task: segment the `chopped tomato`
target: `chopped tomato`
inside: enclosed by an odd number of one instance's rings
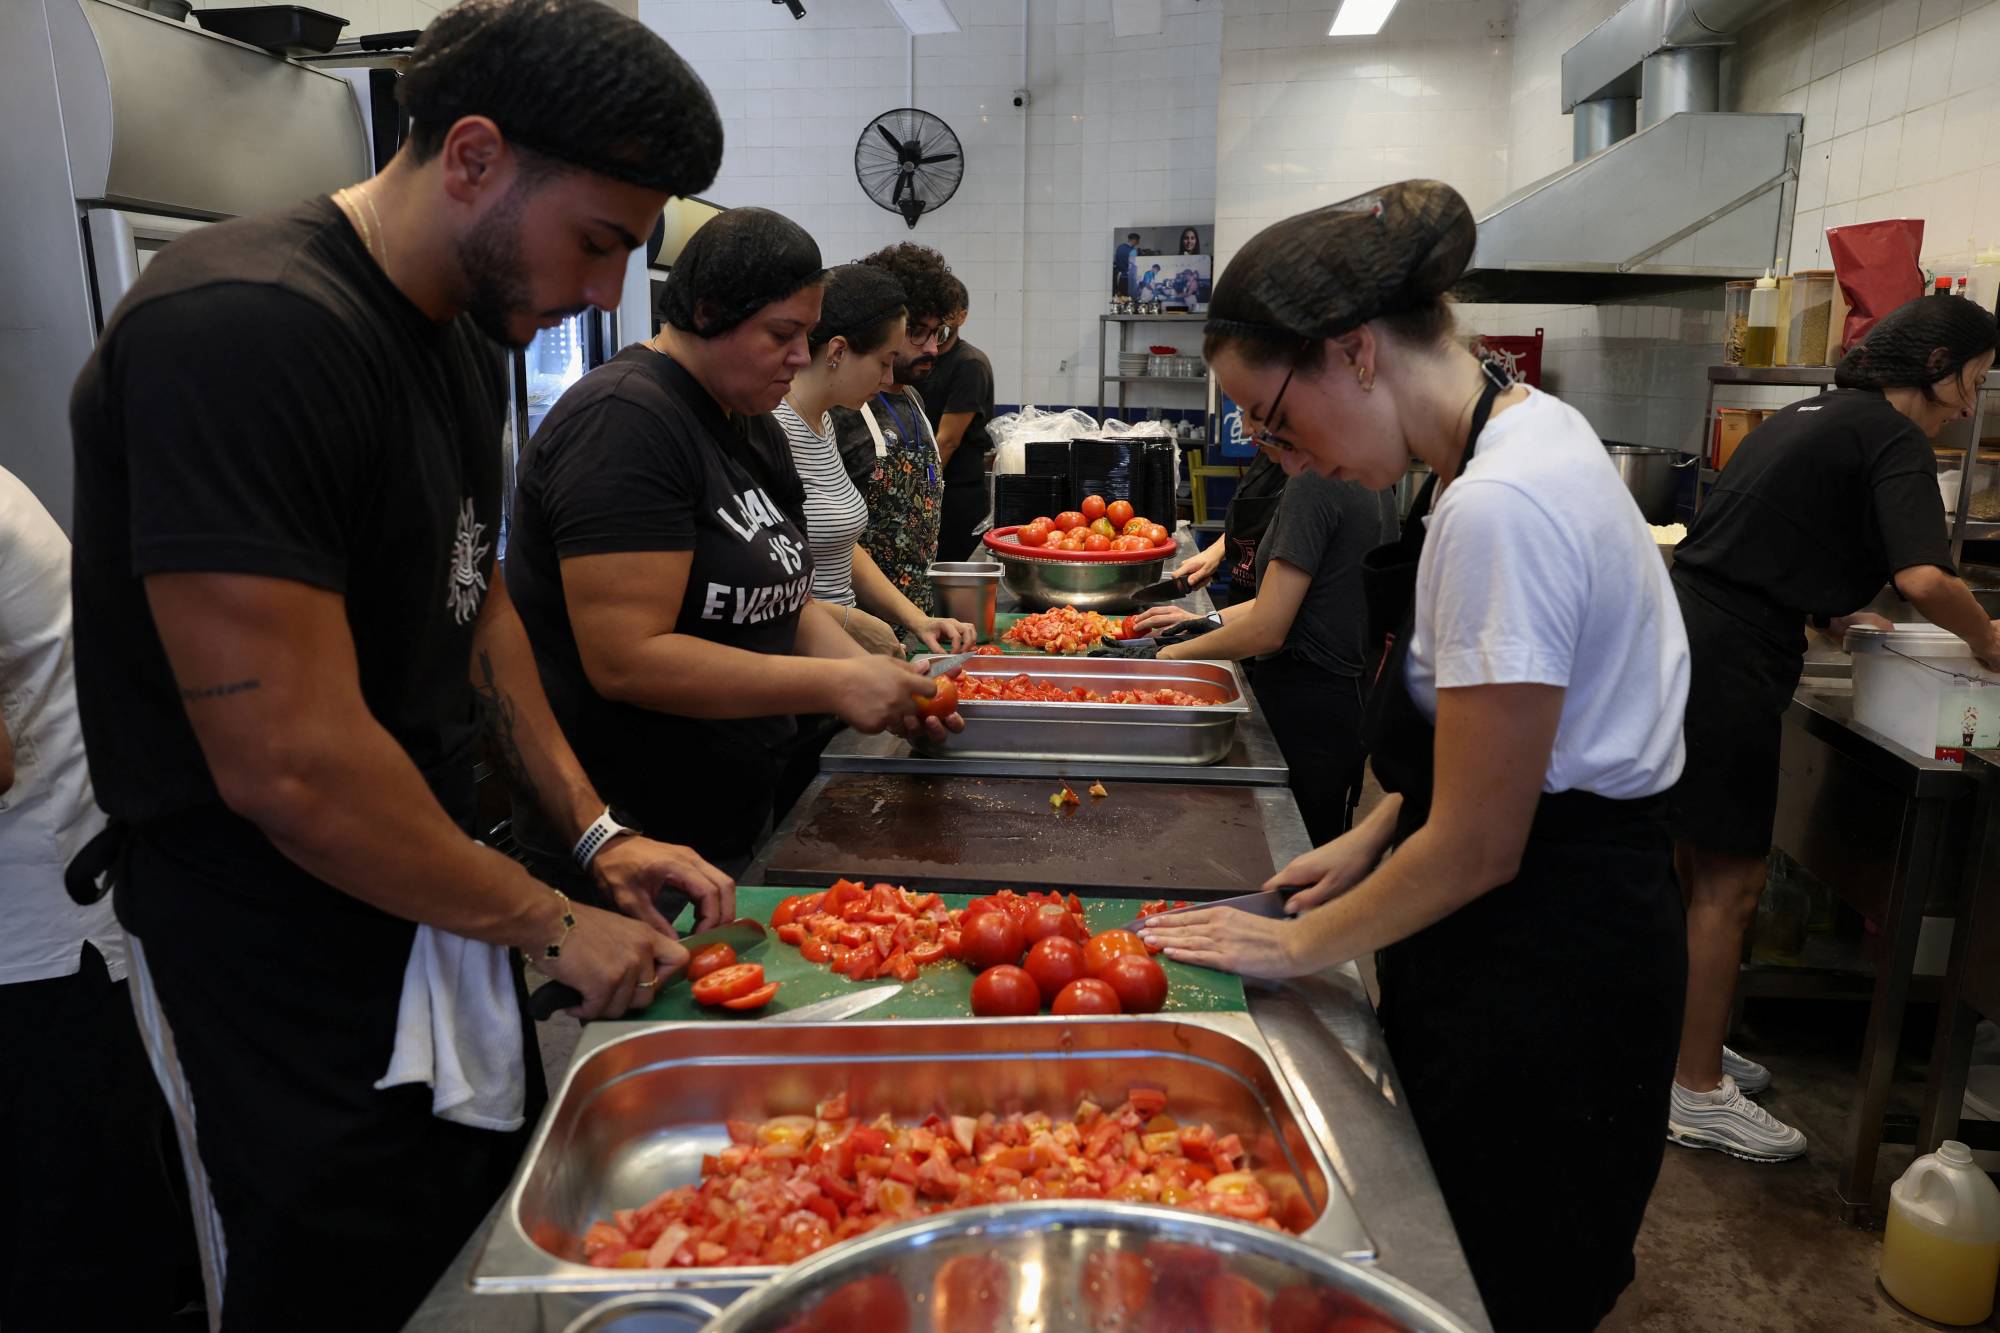
[[[806,936],[804,927],[795,922],[790,922],[777,927],[775,933],[782,942],[796,946],[803,946]]]
[[[882,963],[881,974],[892,976],[898,981],[907,983],[915,980],[918,975],[918,965],[912,958],[910,953],[899,951],[894,953]]]
[[[716,971],[694,982],[691,988],[693,999],[702,1005],[718,1005],[754,991],[764,984],[764,973],[761,965],[753,963],[738,963]]]

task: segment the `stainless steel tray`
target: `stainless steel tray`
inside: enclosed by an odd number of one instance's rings
[[[1170,1016],[773,1025],[604,1023],[587,1026],[569,1072],[541,1122],[471,1275],[474,1291],[553,1293],[689,1288],[741,1291],[779,1271],[771,1267],[658,1270],[600,1269],[581,1262],[581,1236],[591,1221],[699,1179],[699,1159],[728,1143],[725,1121],[810,1111],[819,1098],[845,1091],[858,1112],[918,1119],[941,1107],[1069,1113],[1086,1093],[1112,1105],[1139,1084],[1166,1090],[1170,1114],[1243,1135],[1257,1169],[1282,1172],[1295,1180],[1314,1219],[1300,1239],[1337,1256],[1369,1260],[1375,1251],[1326,1153],[1326,1127],[1295,1100],[1281,1063],[1246,1014],[1186,1014]]]
[[[1235,663],[1020,655],[975,657],[964,666],[966,675],[1003,679],[1024,673],[1065,686],[1083,685],[1099,691],[1170,687],[1213,701],[1191,707],[1098,703],[1055,703],[975,700],[960,703],[966,729],[937,742],[924,738],[911,742],[917,753],[935,757],[1038,759],[1202,765],[1218,762],[1230,752],[1239,721],[1250,714],[1242,680]]]

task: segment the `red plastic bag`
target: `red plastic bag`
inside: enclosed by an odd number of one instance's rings
[[[1905,218],[1875,221],[1827,229],[1826,233],[1837,279],[1849,305],[1840,346],[1843,351],[1856,345],[1882,316],[1924,293],[1924,277],[1919,261],[1925,221]]]

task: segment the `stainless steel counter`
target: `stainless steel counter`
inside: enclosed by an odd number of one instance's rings
[[[1376,1266],[1438,1301],[1476,1330],[1491,1329],[1403,1095],[1358,969],[1352,964],[1283,986],[1249,991],[1249,1012],[1263,1040],[1270,1046],[1377,1250]],[[408,1326],[411,1333],[557,1333],[601,1296],[474,1295],[467,1286],[471,1268],[498,1213],[498,1203],[486,1223],[467,1243]],[[1310,846],[1293,806],[1287,818],[1272,818],[1265,825],[1272,862],[1281,865]],[[1269,789],[1258,794],[1291,806],[1288,792]]]

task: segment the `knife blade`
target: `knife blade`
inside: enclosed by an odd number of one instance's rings
[[[868,1010],[901,993],[902,987],[898,985],[884,985],[837,996],[773,1014],[761,1021],[770,1023],[813,1022],[828,1022],[840,1020]]]
[[[1291,890],[1273,889],[1204,902],[1190,902],[1186,908],[1177,908],[1143,917],[1135,917],[1120,928],[1136,932],[1142,923],[1195,910],[1222,907],[1245,911],[1258,916],[1275,919],[1285,916],[1284,904]]]
[[[747,918],[741,918],[722,926],[683,937],[678,941],[691,955],[716,943],[727,943],[740,955],[765,941],[766,931],[761,922]],[[581,1004],[584,997],[574,988],[551,978],[529,996],[530,1015],[538,1021],[545,1021],[561,1010]],[[684,969],[655,989],[655,994],[686,980]]]
[[[973,651],[939,656],[926,657],[923,662],[927,669],[927,674],[933,677],[942,677],[960,669],[979,655]]]
[[[1132,600],[1141,607],[1171,602],[1189,595],[1190,591],[1185,575],[1178,576],[1143,586],[1132,594]]]

